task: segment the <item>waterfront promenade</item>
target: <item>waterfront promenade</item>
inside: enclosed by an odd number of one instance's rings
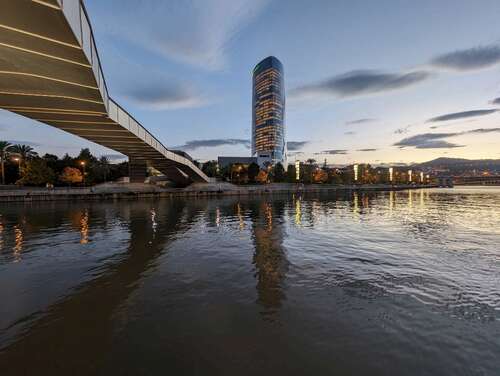
[[[236,196],[278,194],[295,194],[358,191],[394,191],[411,189],[432,188],[437,187],[433,185],[403,184],[397,185],[377,184],[355,185],[337,185],[323,184],[309,185],[285,183],[278,183],[263,185],[250,185],[240,186],[222,182],[207,184],[194,184],[186,188],[167,188],[149,184],[133,183],[107,183],[91,187],[71,188],[25,188],[27,187],[0,190],[0,202],[20,202],[66,200],[102,200],[125,199],[136,199],[154,197],[177,197]]]

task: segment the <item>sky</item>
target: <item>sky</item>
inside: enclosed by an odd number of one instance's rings
[[[482,158],[500,159],[500,2],[496,0],[214,0],[85,0],[110,95],[168,147],[187,151],[192,157],[202,161],[223,156],[250,156],[251,122],[252,69],[259,61],[272,54],[280,59],[285,69],[286,106],[286,135],[290,161],[312,158],[332,164],[342,164],[368,162],[373,164],[422,162],[439,157]],[[97,155],[115,156],[115,152],[43,124],[0,110],[0,139],[33,145],[40,153],[77,154],[81,147],[88,147]]]

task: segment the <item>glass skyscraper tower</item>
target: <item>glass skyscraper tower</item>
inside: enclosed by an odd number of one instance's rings
[[[284,75],[283,64],[275,57],[271,56],[266,58],[256,65],[253,71],[252,123],[252,155],[258,158],[259,164],[263,165],[266,161],[274,164],[279,162],[285,163],[286,152],[285,129],[285,104]]]

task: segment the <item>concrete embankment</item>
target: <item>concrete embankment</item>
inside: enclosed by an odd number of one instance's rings
[[[436,187],[431,185],[385,185],[381,184],[359,185],[326,185],[275,184],[248,186],[236,186],[228,183],[194,184],[186,188],[166,188],[145,184],[107,184],[93,187],[60,189],[30,188],[6,189],[0,190],[0,203],[17,202],[44,201],[69,200],[73,201],[88,200],[108,200],[154,198],[194,197],[240,196],[263,195],[305,194],[358,191],[364,192],[373,191],[382,191],[430,188]]]

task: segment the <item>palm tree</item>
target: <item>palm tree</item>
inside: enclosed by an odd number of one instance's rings
[[[313,166],[316,162],[316,160],[312,158],[308,158],[306,162],[308,163],[310,167],[309,166],[310,182],[312,182],[313,178]]]
[[[28,145],[16,144],[17,145],[13,145],[11,149],[13,153],[17,154],[21,160],[21,161],[25,162],[26,161],[34,158],[38,156],[38,153],[34,151],[33,147],[32,147]]]
[[[12,144],[7,141],[0,141],[0,158],[1,168],[2,184],[5,184],[5,161],[8,157],[9,153],[8,149],[12,147]]]

